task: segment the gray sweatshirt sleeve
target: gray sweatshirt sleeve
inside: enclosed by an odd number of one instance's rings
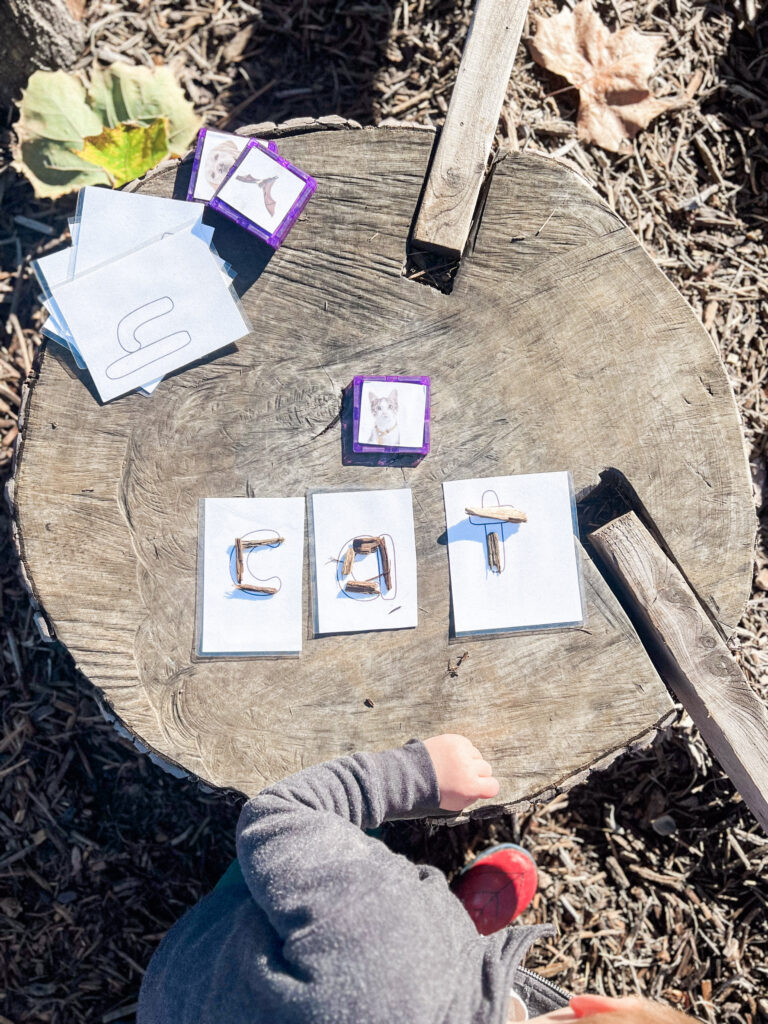
[[[439,808],[438,782],[424,743],[412,741],[400,749],[371,754],[356,754],[308,769],[262,791],[245,805],[238,825],[237,850],[244,881],[217,888],[176,924],[154,956],[143,982],[138,1020],[151,1024],[333,1024],[391,1024],[402,1021],[423,1024],[503,1024],[514,970],[537,930],[518,928],[486,938],[479,935],[469,915],[450,891],[445,876],[434,867],[414,864],[364,832],[389,818],[421,815]]]
[[[310,768],[265,789],[244,806],[237,827],[237,852],[242,871],[253,899],[264,910],[277,934],[294,946],[311,933],[338,931],[338,915],[348,916],[349,904],[369,892],[395,858],[381,843],[370,840],[361,830],[375,828],[389,819],[421,816],[439,808],[439,789],[434,767],[424,743],[413,739],[403,747],[380,753],[358,753]]]

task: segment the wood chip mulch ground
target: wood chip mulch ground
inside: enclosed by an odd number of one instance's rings
[[[231,859],[239,801],[165,774],[103,720],[91,686],[77,674],[64,650],[40,642],[17,574],[5,510],[0,527],[0,1024],[131,1022],[143,969],[168,926],[216,882]],[[529,964],[568,989],[649,994],[708,1021],[768,1022],[768,841],[683,715],[660,741],[529,815],[430,831],[413,823],[388,827],[384,838],[395,849],[453,872],[492,840],[522,840],[541,865],[540,889],[525,921],[555,921],[561,934],[549,947],[537,949]],[[617,157],[577,141],[575,93],[519,53],[498,140],[500,147],[541,149],[569,161],[631,225],[662,269],[680,288],[719,346],[738,401],[751,460],[761,526],[752,597],[732,643],[753,686],[768,698],[768,343],[765,326],[768,295],[768,16],[749,0],[742,5],[684,0],[601,0],[597,9],[612,28],[630,24],[665,36],[656,83],[657,92],[680,93],[700,74],[694,101],[654,122],[635,142],[631,156]],[[392,118],[439,124],[446,108],[471,12],[468,0],[284,0],[195,0],[97,0],[87,5],[88,45],[80,66],[117,60],[171,63],[208,124],[225,126],[335,113],[369,124]],[[35,362],[40,316],[30,260],[62,244],[74,203],[37,201],[8,165],[7,150],[0,158],[0,305],[6,328],[0,335],[0,475],[10,472],[20,384]],[[555,11],[549,0],[532,4],[538,14]]]

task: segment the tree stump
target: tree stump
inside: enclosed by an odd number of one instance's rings
[[[319,179],[318,192],[287,242],[265,266],[258,244],[234,226],[217,222],[215,244],[233,265],[254,332],[231,352],[166,379],[150,399],[135,394],[101,407],[55,349],[47,349],[26,411],[14,502],[23,566],[55,632],[127,727],[150,748],[212,784],[251,793],[301,767],[357,749],[382,748],[445,731],[466,733],[491,761],[503,787],[495,804],[514,806],[563,788],[648,734],[668,717],[672,702],[620,605],[587,555],[583,559],[589,622],[577,631],[455,642],[449,636],[449,580],[441,482],[449,478],[572,469],[578,494],[597,484],[600,472],[614,466],[629,480],[690,581],[728,634],[738,622],[749,593],[755,523],[748,471],[735,403],[716,349],[693,313],[622,222],[576,174],[549,158],[525,154],[508,155],[496,169],[473,251],[465,258],[450,296],[403,277],[407,240],[434,140],[432,132],[406,127],[338,131],[339,119],[261,127],[258,133],[279,138],[281,153]],[[308,571],[305,567],[305,644],[300,660],[198,661],[194,649],[198,499],[205,496],[292,495],[323,487],[413,488],[421,618],[417,629],[312,639]],[[343,467],[337,418],[342,388],[357,374],[431,374],[433,386],[433,452],[416,468]],[[155,195],[184,195],[190,160],[155,171],[136,187]]]
[[[72,66],[82,51],[86,39],[82,20],[82,5],[76,0],[0,0],[0,104],[5,105],[17,96],[33,72],[40,69],[53,70]]]

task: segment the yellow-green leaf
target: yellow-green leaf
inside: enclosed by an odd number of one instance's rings
[[[92,72],[89,101],[104,123],[111,127],[120,122],[128,121],[148,125],[161,116],[168,119],[168,142],[171,155],[183,155],[200,128],[201,120],[195,113],[192,105],[186,99],[170,68],[164,66],[153,68],[116,63],[101,71]]]
[[[110,185],[109,177],[104,170],[78,157],[63,143],[46,139],[32,138],[15,148],[13,167],[28,178],[37,197],[55,199],[89,185]]]
[[[159,116],[149,126],[121,123],[112,128],[104,128],[100,134],[85,138],[83,148],[76,152],[77,156],[105,170],[113,186],[118,187],[144,174],[169,154],[168,142],[167,119]]]
[[[112,184],[116,187],[145,172],[168,154],[181,156],[194,139],[201,123],[169,68],[135,67],[120,63],[91,73],[88,94],[78,76],[64,71],[33,73],[18,105],[20,115],[15,127],[14,167],[29,178],[38,197],[56,198],[90,184]]]

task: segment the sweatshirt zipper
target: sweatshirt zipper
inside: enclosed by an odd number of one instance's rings
[[[533,971],[521,966],[517,969],[523,974],[534,978],[538,981],[551,988],[568,1001],[569,1001],[572,995],[568,991]]]

